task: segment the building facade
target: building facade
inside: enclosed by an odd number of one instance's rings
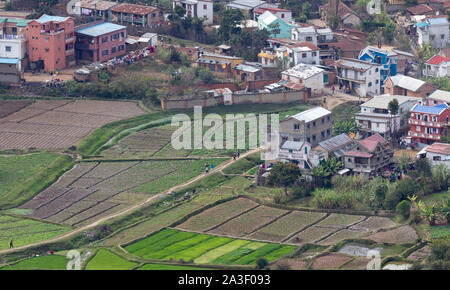
[[[30,68],[44,69],[44,71],[51,72],[71,66],[76,64],[75,53],[75,48],[74,19],[70,17],[64,17],[44,15],[39,18],[40,19],[30,21],[28,24],[28,49],[30,60]]]
[[[123,26],[106,22],[96,22],[81,26],[75,27],[76,42],[75,44],[77,60],[82,62],[85,61],[90,63],[95,62],[103,62],[112,58],[126,54],[125,40],[127,36],[126,31],[126,26]]]
[[[355,59],[346,58],[342,58],[334,63],[337,70],[337,77],[340,83],[348,90],[354,91],[358,95],[365,98],[368,94],[373,96],[381,93],[381,77],[380,72],[382,65],[380,64],[372,63]]]
[[[421,80],[400,74],[387,78],[384,84],[384,93],[392,95],[397,95],[417,97],[424,98],[431,94],[435,90],[434,86]]]
[[[213,24],[213,0],[174,0],[173,5],[173,10],[177,6],[183,7],[186,11],[185,16],[190,16],[196,18],[204,19],[204,24],[210,25]]]
[[[445,103],[440,103],[442,104],[431,106],[426,106],[418,104],[413,107],[410,111],[410,117],[408,121],[410,126],[410,129],[408,135],[410,142],[416,146],[421,145],[418,143],[425,144],[431,144],[441,141],[442,136],[448,135],[450,112],[449,106]]]
[[[397,73],[397,54],[389,50],[378,48],[371,46],[369,46],[360,52],[359,59],[365,61],[376,64],[382,65],[379,71],[380,75],[380,84],[382,88],[384,83],[384,82],[388,76],[395,76]]]
[[[438,55],[436,55],[426,61],[425,67],[423,71],[423,74],[427,77],[435,78],[440,77],[450,77],[450,57],[446,57]]]
[[[134,4],[123,3],[116,6],[111,9],[112,15],[112,21],[118,23],[122,25],[130,25],[151,28],[155,28],[165,22],[164,13],[160,8],[149,6],[140,5]]]
[[[321,92],[324,87],[324,70],[320,68],[313,65],[303,64],[301,63],[289,69],[282,72],[282,80],[286,81],[293,84],[297,84],[303,86],[308,89],[310,89],[312,93],[316,94]]]
[[[332,129],[333,121],[331,112],[322,107],[317,107],[310,109],[292,116],[289,116],[280,121],[280,145],[285,143],[287,141],[302,142],[306,142],[314,146],[332,136]]]

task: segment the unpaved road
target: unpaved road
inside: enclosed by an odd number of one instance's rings
[[[74,230],[64,234],[47,240],[10,249],[0,250],[0,255],[22,250],[59,241],[60,240],[67,238],[89,229],[107,221],[111,219],[119,217],[136,210],[148,204],[154,200],[160,198],[160,196],[172,191],[175,191],[181,188],[191,184],[207,176],[208,175],[204,173],[186,182],[179,185],[173,187],[157,195],[155,195],[140,203],[126,209],[122,211],[100,219],[90,224]],[[262,149],[258,148],[242,154],[240,158],[235,160],[231,159],[227,161],[220,165],[216,167],[216,170],[220,171],[226,168],[235,162],[244,157],[259,151]]]

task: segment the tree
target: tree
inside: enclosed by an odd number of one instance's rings
[[[285,195],[287,195],[287,188],[295,183],[301,177],[301,173],[300,168],[296,165],[292,163],[287,163],[277,162],[272,168],[268,177],[268,184],[271,185],[280,186],[284,188]]]
[[[399,104],[397,99],[395,98],[389,102],[388,105],[388,109],[390,112],[390,121],[389,126],[391,126],[392,122],[392,120],[393,116],[397,115],[399,108]],[[393,131],[390,132],[392,133],[396,132],[396,123],[398,123],[394,120],[393,124],[394,126]]]
[[[385,200],[386,194],[388,191],[388,187],[385,183],[381,183],[383,184],[378,185],[375,190],[375,200],[377,201],[378,205],[382,205],[382,202]]]
[[[177,16],[182,17],[186,14],[186,9],[183,7],[179,5],[175,5],[175,7],[174,11]]]
[[[343,162],[339,161],[334,157],[326,160],[322,160],[319,165],[312,170],[312,174],[315,178],[315,182],[321,186],[326,185],[324,186],[328,186],[330,182],[332,175],[336,173],[338,171],[343,167]]]
[[[404,200],[397,204],[396,208],[396,212],[405,219],[405,220],[409,218],[411,205],[409,201],[408,200]]]
[[[260,258],[256,260],[256,268],[259,269],[265,269],[267,267],[268,263],[268,261],[264,258]]]
[[[421,159],[416,159],[415,163],[415,167],[418,172],[422,175],[428,177],[429,177],[432,175],[432,171],[430,161],[426,158],[419,158]]]
[[[225,40],[231,41],[233,35],[238,34],[240,34],[241,30],[241,28],[237,26],[241,23],[240,22],[244,19],[244,16],[241,10],[237,9],[231,9],[223,11],[222,20],[220,24],[220,26],[217,33],[221,41],[227,41]]]
[[[347,134],[354,133],[356,134],[359,130],[361,127],[361,125],[357,124],[355,120],[344,120],[342,121],[338,121],[334,122],[333,127],[334,134],[337,135],[344,133]]]

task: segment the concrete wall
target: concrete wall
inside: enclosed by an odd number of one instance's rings
[[[232,99],[232,104],[272,103],[277,104],[298,102],[296,103],[306,103],[308,99],[306,91],[291,91],[289,92],[265,93],[237,94],[233,94]],[[217,97],[197,97],[189,99],[166,99],[161,101],[162,110],[179,110],[190,109],[196,106],[208,107],[213,106],[223,105],[224,103],[222,95]]]

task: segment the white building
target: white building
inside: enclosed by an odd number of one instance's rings
[[[382,64],[371,63],[355,59],[346,58],[342,58],[336,62],[337,73],[337,77],[344,86],[345,87],[355,91],[359,96],[365,97],[368,95],[378,95],[381,91],[381,80],[380,71],[382,67]]]
[[[278,155],[278,161],[285,163],[285,162],[289,162],[298,165],[300,169],[313,169],[309,161],[309,157],[311,149],[311,145],[307,142],[289,141],[285,141],[281,146]]]
[[[303,64],[301,63],[287,70],[282,72],[282,79],[290,83],[295,84],[302,85],[306,88],[311,90],[312,93],[320,93],[324,87],[323,75],[324,70],[316,66],[307,64]]]
[[[292,11],[285,9],[278,8],[272,7],[259,7],[253,10],[254,21],[255,20],[256,22],[256,19],[267,11],[271,12],[273,14],[280,19],[287,23],[293,23],[292,18]]]
[[[407,126],[408,126],[408,113],[415,104],[421,100],[421,98],[406,96],[385,94],[374,97],[368,101],[360,105],[361,111],[355,114],[355,120],[361,127],[360,133],[364,136],[378,133],[385,138],[389,138],[394,133]],[[391,113],[388,109],[388,103],[397,98],[399,105],[399,109],[397,114],[393,115]]]
[[[312,26],[307,26],[309,27],[295,27],[291,29],[291,39],[294,40],[298,40],[302,42],[310,42],[316,45],[319,43],[324,43],[332,41],[334,37],[332,30],[328,28],[325,28],[317,29]]]
[[[422,105],[431,106],[438,105],[444,103],[450,106],[450,93],[449,91],[437,90],[430,94],[424,101],[423,99],[421,103]]]
[[[450,76],[450,57],[446,57],[438,55],[435,55],[427,61],[425,67],[423,71],[424,76],[435,78],[436,77],[441,77]]]
[[[418,41],[418,45],[422,47],[423,43],[431,44],[432,48],[442,48],[447,46],[449,42],[449,23],[446,17],[440,18],[428,18],[422,22],[415,24],[417,33]]]
[[[181,6],[187,10],[185,16],[191,15],[191,17],[204,18],[204,24],[210,25],[213,24],[213,0],[174,0],[173,5],[174,10],[176,5]]]
[[[5,18],[0,18],[0,26],[2,26],[2,30],[0,32],[0,58],[12,58],[22,60],[27,54],[27,25],[30,20],[19,19]]]
[[[292,49],[293,55],[294,64],[296,65],[301,63],[308,64],[317,65],[315,64],[320,64],[320,60],[319,55],[320,49],[316,46],[312,44],[308,45],[310,44],[306,42],[304,46],[299,46]]]
[[[416,158],[426,158],[431,162],[432,166],[439,166],[440,164],[444,164],[448,170],[449,168],[450,170],[450,144],[438,143],[437,142],[422,149],[416,156]]]

